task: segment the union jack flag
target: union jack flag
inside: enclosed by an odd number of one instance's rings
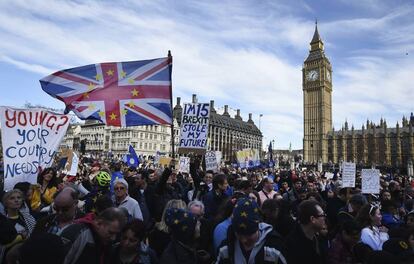
[[[72,110],[80,119],[95,119],[111,126],[128,126],[162,124],[172,124],[171,83],[172,57],[149,60],[125,62],[117,62],[94,64],[58,71],[40,80],[42,88],[48,94],[64,102],[66,106],[66,113]]]

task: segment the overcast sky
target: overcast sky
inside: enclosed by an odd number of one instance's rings
[[[378,122],[381,117],[386,119],[389,127],[414,110],[414,1],[347,0],[287,1],[268,0],[212,1],[135,0],[127,1],[44,1],[0,0],[0,76],[1,88],[0,105],[20,107],[26,102],[64,109],[63,103],[49,96],[41,90],[38,80],[54,71],[98,62],[139,60],[165,57],[169,49],[173,53],[173,97],[181,96],[183,102],[189,102],[193,93],[197,94],[200,102],[215,100],[216,109],[228,104],[231,109],[240,109],[245,121],[249,113],[253,113],[255,123],[259,126],[259,114],[264,114],[260,122],[264,137],[263,143],[264,147],[274,138],[276,148],[288,148],[291,141],[293,148],[302,148],[303,124],[302,64],[307,55],[317,17],[320,36],[325,44],[325,51],[333,66],[333,122],[336,129],[340,128],[345,120],[359,128],[368,119]]]

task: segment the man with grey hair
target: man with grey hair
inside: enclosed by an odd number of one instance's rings
[[[123,208],[127,209],[128,212],[131,218],[136,219],[143,220],[143,216],[138,202],[134,199],[128,195],[128,184],[125,179],[122,178],[120,179],[115,180],[114,185],[114,201],[115,205],[119,208],[123,207]]]
[[[201,201],[195,200],[190,202],[189,202],[188,206],[188,210],[192,213],[197,217],[202,217],[204,214],[204,209],[205,209],[204,205]]]

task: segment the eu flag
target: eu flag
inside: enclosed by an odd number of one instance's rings
[[[130,167],[132,167],[137,168],[139,164],[139,160],[137,155],[133,147],[130,144],[129,148],[129,152],[126,156],[126,164]]]

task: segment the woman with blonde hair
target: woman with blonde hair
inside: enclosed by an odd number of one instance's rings
[[[20,235],[19,240],[23,240],[30,236],[36,223],[35,219],[28,212],[19,210],[22,206],[24,199],[23,192],[17,189],[13,189],[5,193],[2,200],[3,204],[5,208],[5,215],[10,223],[12,223],[15,228],[18,235]]]
[[[165,249],[168,245],[170,241],[170,235],[168,227],[165,221],[166,214],[167,210],[171,208],[182,209],[186,209],[187,205],[183,200],[174,199],[169,201],[168,201],[164,209],[162,214],[161,221],[156,223],[154,229],[150,232],[149,237],[149,244],[152,249],[157,253],[158,257],[160,257]]]

